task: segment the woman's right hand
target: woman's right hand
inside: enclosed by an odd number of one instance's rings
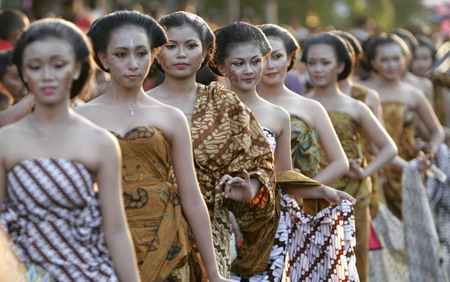
[[[223,176],[220,182],[221,185],[225,184],[224,191],[222,194],[225,198],[237,201],[251,201],[253,198],[253,194],[251,188],[250,176],[248,172],[244,169],[244,180],[240,177],[233,177],[227,174]]]

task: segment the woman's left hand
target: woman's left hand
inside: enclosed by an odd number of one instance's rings
[[[353,206],[356,202],[356,199],[347,193],[342,191],[337,190],[333,188],[326,186],[322,186],[324,190],[324,199],[334,204],[341,204],[342,201],[345,200],[349,201]]]

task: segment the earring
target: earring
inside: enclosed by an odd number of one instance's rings
[[[79,74],[75,74],[73,77],[74,80],[77,80],[79,78]]]
[[[26,83],[28,83],[28,80],[25,78],[23,78],[23,81]]]

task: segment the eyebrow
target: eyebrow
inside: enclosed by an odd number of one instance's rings
[[[184,42],[195,41],[196,41],[196,42],[201,40],[195,39],[189,39]],[[170,40],[167,41],[177,43],[177,41],[175,40],[168,39]]]
[[[121,49],[126,49],[126,50],[130,49],[129,46],[124,46],[126,47],[122,46],[117,46],[119,47],[114,48],[114,50]],[[145,45],[138,45],[134,47],[136,48],[134,49],[142,48],[146,48],[149,46]]]
[[[245,60],[245,58],[237,57],[235,57],[231,59],[235,60]],[[257,58],[261,58],[261,56],[257,55],[254,56],[250,58],[251,60]]]

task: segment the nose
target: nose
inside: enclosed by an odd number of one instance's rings
[[[186,56],[186,51],[184,47],[182,46],[181,45],[178,49],[178,52],[177,57],[181,58],[185,58]]]
[[[252,65],[250,63],[246,63],[248,64],[245,64],[245,66],[244,70],[245,74],[250,74],[254,72]]]
[[[49,66],[44,66],[43,69],[43,76],[44,80],[46,80],[51,79],[53,75],[52,72],[51,67]]]
[[[265,63],[265,67],[268,69],[270,69],[274,67],[274,65],[272,60],[270,57],[266,59]]]
[[[130,56],[130,63],[129,68],[134,70],[138,68],[138,64],[136,56],[134,54]]]

